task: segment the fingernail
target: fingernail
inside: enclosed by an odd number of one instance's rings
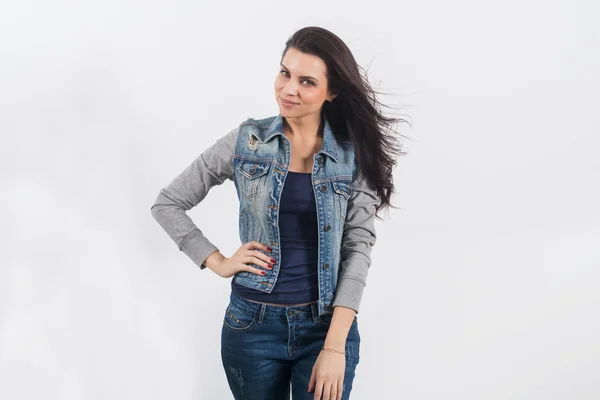
[[[271,258],[271,263],[275,263],[277,261],[275,259]]]
[[[264,275],[267,273],[265,271],[261,271],[261,274]]]
[[[271,247],[267,247],[267,249],[269,252],[273,250],[272,249]]]

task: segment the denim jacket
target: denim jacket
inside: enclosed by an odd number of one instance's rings
[[[266,270],[264,276],[245,271],[237,272],[233,278],[237,284],[270,293],[276,283],[280,268],[281,251],[278,221],[279,203],[291,158],[291,146],[282,129],[283,117],[279,115],[262,119],[248,119],[226,134],[205,150],[171,182],[160,191],[151,209],[152,215],[182,251],[201,269],[205,268],[204,262],[210,253],[219,249],[202,232],[186,213],[204,199],[212,187],[229,180],[234,182],[239,202],[239,236],[242,244],[253,240],[266,244],[272,248],[270,256],[276,260],[272,270]],[[368,185],[363,176],[357,169],[353,143],[336,139],[327,119],[323,113],[324,131],[323,147],[313,158],[313,168],[311,176],[316,204],[318,228],[318,307],[319,315],[331,312],[335,306],[349,307],[358,313],[371,261],[370,252],[376,241],[374,222],[376,207],[381,203],[373,186]]]

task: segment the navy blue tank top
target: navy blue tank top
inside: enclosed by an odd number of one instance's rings
[[[311,179],[311,173],[304,173],[289,171],[282,190],[279,212],[279,219],[281,262],[279,274],[272,292],[268,293],[239,285],[232,280],[231,286],[233,291],[243,297],[250,300],[280,304],[296,304],[312,302],[318,300],[318,224],[316,210],[316,204]]]

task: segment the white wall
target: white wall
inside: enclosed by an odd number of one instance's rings
[[[600,334],[598,281],[600,277],[600,156],[600,91],[597,20],[598,4],[580,1],[342,2],[113,2],[14,2],[0,6],[0,112],[2,196],[0,270],[0,399],[231,399],[219,354],[220,329],[231,282],[199,269],[180,251],[149,214],[158,191],[209,145],[246,117],[266,117],[277,113],[272,86],[286,38],[305,25],[320,25],[336,33],[348,44],[376,88],[396,94],[380,99],[392,106],[404,106],[414,122],[406,150],[396,169],[396,206],[377,226],[379,237],[359,319],[363,344],[352,399],[382,398],[420,400],[599,399]],[[235,187],[231,182],[215,188],[190,215],[225,255],[238,248]]]

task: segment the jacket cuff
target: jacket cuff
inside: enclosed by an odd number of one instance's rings
[[[358,314],[360,305],[364,290],[366,285],[359,280],[351,278],[340,278],[337,285],[335,298],[333,302],[333,307],[342,306],[353,309]]]
[[[202,234],[199,230],[195,229],[187,236],[180,249],[182,251],[202,270],[206,268],[204,262],[209,255],[214,251],[219,249]]]

